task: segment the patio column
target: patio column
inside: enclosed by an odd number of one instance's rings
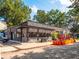
[[[21,31],[21,37],[20,41],[22,42],[22,28],[20,29]]]
[[[16,32],[17,32],[17,28],[15,28],[14,31],[14,39],[15,41],[17,37]]]
[[[26,30],[26,36],[27,40],[26,40],[28,43],[29,39],[29,27],[27,27]]]
[[[16,39],[17,37],[17,28],[16,30]]]
[[[37,28],[37,41],[39,41],[39,28]]]

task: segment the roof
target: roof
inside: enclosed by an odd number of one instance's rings
[[[8,29],[11,28],[17,28],[30,26],[35,27],[43,28],[47,29],[51,29],[53,32],[53,30],[58,31],[63,31],[63,29],[61,28],[55,27],[51,25],[43,24],[33,21],[29,20],[27,21],[22,23],[18,26],[9,27]]]
[[[53,29],[57,31],[59,31],[64,30],[62,28],[51,26],[53,25],[43,24],[33,21],[29,20],[27,22],[21,23],[24,24],[28,23],[28,26],[40,27],[41,28]]]

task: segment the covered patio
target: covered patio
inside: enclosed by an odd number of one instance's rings
[[[9,28],[5,31],[9,39],[14,40],[20,41],[23,42],[34,41],[38,42],[37,41],[39,42],[40,40],[40,42],[49,40],[50,38],[51,40],[51,35],[50,35],[52,31],[62,31],[62,29],[60,28],[54,27],[49,25],[43,24],[41,24],[37,22],[32,21],[29,21],[25,22],[20,25],[16,27],[11,27]]]

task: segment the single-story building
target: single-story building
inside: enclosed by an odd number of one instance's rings
[[[40,41],[45,40],[48,41],[46,40],[50,39],[51,36],[51,32],[54,31],[62,31],[63,29],[62,28],[54,27],[49,25],[43,24],[37,22],[31,21],[27,21],[25,22],[20,25],[15,27],[11,27],[6,30],[5,31],[6,34],[9,39],[23,42],[32,41],[39,41],[42,40]]]

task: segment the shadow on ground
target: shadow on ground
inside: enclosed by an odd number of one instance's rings
[[[21,45],[21,43],[17,41],[15,41],[9,40],[9,41],[5,43],[0,43],[4,46],[8,46],[15,45]]]
[[[79,45],[74,45],[72,46],[64,46],[56,47],[52,47],[44,48],[44,52],[38,53],[34,53],[33,51],[28,53],[24,53],[24,55],[22,56],[17,56],[17,55],[11,58],[12,59],[79,59]]]

